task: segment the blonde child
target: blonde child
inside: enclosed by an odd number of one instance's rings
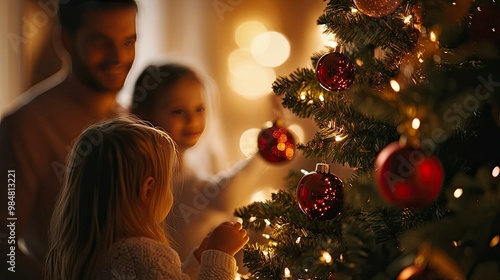
[[[206,237],[194,253],[183,266],[190,268],[190,276],[183,273],[178,255],[169,245],[169,241],[164,230],[164,220],[173,205],[172,182],[178,171],[178,154],[174,142],[166,133],[130,117],[124,117],[93,125],[86,129],[77,139],[68,159],[64,185],[55,207],[49,232],[50,249],[45,262],[45,271],[46,279],[191,279],[222,279],[234,279],[237,267],[234,256],[249,240],[241,224],[227,222],[219,225]]]
[[[230,203],[236,199],[227,195],[229,182],[242,168],[246,167],[248,160],[242,160],[228,169],[218,166],[215,161],[224,161],[223,150],[223,141],[217,131],[217,122],[212,85],[208,77],[185,65],[174,63],[147,66],[137,79],[135,87],[130,111],[138,117],[164,129],[178,145],[181,158],[185,158],[182,165],[183,174],[182,191],[180,192],[168,221],[168,229],[173,241],[172,245],[179,254],[181,259],[185,259],[190,255],[193,248],[199,244],[204,237],[203,233],[209,230],[222,221],[232,218],[235,205]],[[240,191],[241,195],[246,196],[244,192]],[[215,167],[210,170],[210,166]]]

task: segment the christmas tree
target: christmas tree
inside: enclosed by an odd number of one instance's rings
[[[330,0],[317,21],[335,41],[311,56],[312,67],[298,69],[287,76],[278,78],[273,85],[274,94],[282,98],[282,105],[300,117],[315,119],[318,129],[314,138],[296,145],[303,155],[318,160],[317,170],[311,172],[291,171],[286,178],[288,188],[275,192],[266,202],[256,202],[236,210],[235,215],[242,218],[245,229],[261,233],[266,239],[247,245],[244,251],[244,262],[250,273],[249,279],[500,279],[500,18],[500,5],[494,0]],[[329,171],[329,163],[345,164],[354,169],[352,177],[340,179]]]

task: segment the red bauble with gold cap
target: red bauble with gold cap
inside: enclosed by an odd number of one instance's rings
[[[338,92],[346,90],[351,86],[355,79],[356,71],[356,67],[354,63],[341,52],[332,52],[322,56],[318,61],[316,67],[316,72],[319,83],[323,88],[329,91],[334,92]]]
[[[344,205],[344,186],[342,181],[335,175],[329,172],[329,165],[324,163],[317,163],[315,172],[310,172],[302,177],[298,184],[296,195],[299,206],[303,213],[313,220],[332,220],[340,215]]]

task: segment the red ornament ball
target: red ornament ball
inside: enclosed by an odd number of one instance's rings
[[[344,203],[344,187],[343,183],[338,177],[331,173],[329,173],[329,165],[320,163],[318,163],[315,172],[311,172],[303,176],[299,182],[296,192],[297,199],[299,206],[303,213],[313,220],[330,220],[340,216]]]
[[[389,15],[400,6],[403,0],[354,0],[354,3],[359,11],[366,15],[372,17],[377,18]]]
[[[318,80],[321,86],[325,89],[332,92],[338,92],[343,91],[347,89],[351,86],[354,81],[355,77],[356,66],[343,54],[338,52],[333,52],[324,55],[319,59],[316,68],[316,72]]]
[[[427,155],[424,150],[402,145],[397,141],[390,144],[380,151],[375,160],[375,177],[379,190],[384,198],[390,203],[396,206],[403,207],[424,207],[429,205],[436,199],[440,192],[444,177],[444,172],[440,162],[435,156]]]
[[[283,126],[282,122],[278,120],[279,121],[275,121],[271,127],[261,130],[258,136],[258,151],[261,156],[267,161],[273,163],[278,163],[286,161],[290,161],[295,156],[296,146],[294,137],[287,128]]]

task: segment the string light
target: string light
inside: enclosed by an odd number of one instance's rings
[[[437,35],[433,32],[435,31],[431,31],[430,34],[430,39],[432,42],[436,42],[437,40]]]
[[[270,239],[270,235],[268,234],[263,234],[261,235],[267,239]]]
[[[412,121],[412,128],[416,130],[417,129],[420,127],[420,120],[418,118],[414,118]]]
[[[498,245],[500,241],[500,235],[497,235],[493,237],[490,242],[490,247],[492,247],[492,248]]]
[[[492,172],[492,176],[494,177],[498,177],[500,174],[500,167],[498,166],[497,166],[493,168]]]
[[[322,257],[320,258],[321,260],[322,261],[326,263],[330,263],[332,262],[332,258],[330,254],[326,251],[323,251],[322,253]]]
[[[289,269],[289,268],[286,267],[284,270],[285,278],[290,278],[291,277],[291,273]]]
[[[410,24],[411,23],[412,15],[409,15],[405,17],[403,21],[405,24]]]
[[[335,137],[335,141],[338,142],[339,142],[343,140],[348,136],[344,135],[336,135]]]
[[[265,224],[269,226],[271,223],[268,219],[264,219],[264,222],[267,223]]]
[[[258,218],[254,216],[253,216],[251,217],[250,217],[249,221],[252,222],[253,222]]]
[[[301,240],[301,239],[300,235],[296,240],[295,243],[299,244]]]
[[[456,199],[457,198],[461,197],[463,193],[463,189],[459,188],[458,188],[454,191],[453,195]]]
[[[390,83],[391,87],[395,92],[399,92],[400,91],[400,87],[399,83],[395,80],[391,80]]]

